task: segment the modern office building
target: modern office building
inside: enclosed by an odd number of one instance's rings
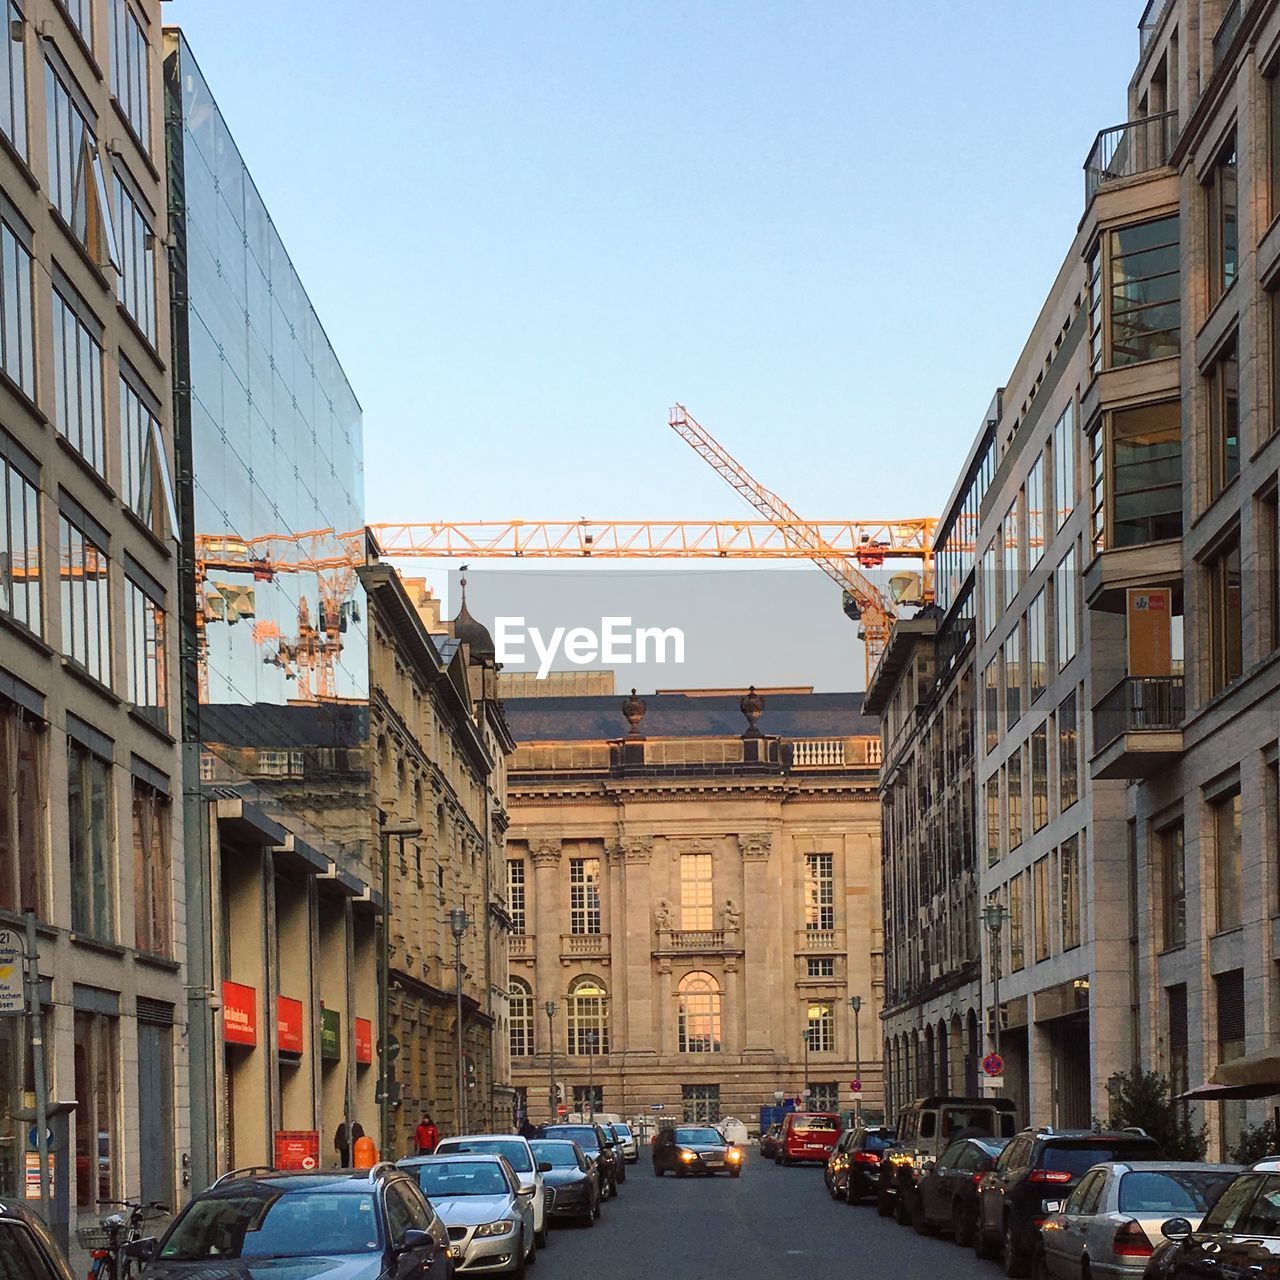
[[[864,1108],[877,1116],[884,1107],[879,1066],[881,975],[879,811],[874,789],[880,742],[875,721],[863,714],[860,695],[792,691],[728,696],[722,691],[663,692],[643,697],[560,696],[509,700],[505,709],[518,745],[510,767],[506,899],[513,921],[509,1031],[514,1083],[535,1122],[548,1116],[553,1082],[562,1087],[563,1106],[641,1115],[710,1119],[733,1115],[754,1124],[761,1106],[808,1091],[812,1107],[854,1110],[851,1083],[861,1077]]]
[[[982,1047],[983,994],[979,960],[979,908],[975,778],[975,568],[973,547],[980,506],[994,471],[994,434],[1001,400],[995,397],[936,532],[936,605],[896,624],[870,684],[862,710],[880,717],[882,752],[880,795],[885,988],[883,1018],[885,1088],[890,1116],[911,1098],[932,1093],[976,1094]]]
[[[64,1240],[78,1218],[97,1216],[99,1200],[127,1194],[170,1201],[180,1186],[179,1160],[188,1143],[184,977],[186,937],[176,667],[178,552],[172,503],[173,439],[170,406],[168,281],[158,267],[167,225],[163,172],[160,5],[157,0],[108,0],[95,4],[6,3],[0,55],[0,571],[0,928],[21,930],[24,909],[36,914],[48,1097],[76,1104],[54,1122],[52,1222]],[[30,1018],[0,1017],[0,1198],[23,1195],[35,1085],[29,1058]]]
[[[293,1135],[290,1159],[308,1139],[326,1164],[344,1156],[341,1128],[350,1121],[379,1136],[377,930],[381,909],[376,807],[370,780],[368,606],[359,576],[365,549],[360,408],[191,50],[179,31],[166,30],[164,63],[170,216],[175,424],[183,543],[183,730],[187,794],[190,1036],[193,1104],[192,1167],[197,1186],[229,1166],[274,1162],[279,1135]]]

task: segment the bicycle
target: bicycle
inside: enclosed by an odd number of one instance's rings
[[[102,1200],[98,1205],[112,1205],[129,1211],[127,1215],[117,1212],[107,1215],[95,1226],[77,1226],[77,1244],[90,1253],[92,1261],[86,1280],[131,1280],[142,1261],[129,1253],[129,1246],[142,1238],[142,1222],[168,1213],[168,1207],[158,1202],[143,1202]]]

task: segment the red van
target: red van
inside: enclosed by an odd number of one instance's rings
[[[778,1145],[777,1163],[786,1166],[802,1161],[811,1161],[825,1164],[837,1143],[841,1130],[840,1116],[835,1113],[792,1112],[786,1115]]]

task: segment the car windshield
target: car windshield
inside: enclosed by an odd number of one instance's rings
[[[1153,1144],[1132,1144],[1103,1142],[1055,1143],[1046,1147],[1043,1152],[1041,1167],[1046,1170],[1066,1173],[1077,1179],[1094,1165],[1103,1162],[1130,1159],[1150,1159],[1154,1153]]]
[[[493,1196],[507,1194],[510,1189],[501,1167],[496,1161],[429,1161],[410,1170],[417,1175],[421,1190],[430,1198],[470,1196]]]
[[[839,1129],[838,1121],[833,1117],[821,1115],[797,1115],[793,1121],[793,1130],[799,1132],[812,1132],[816,1131],[835,1132]]]
[[[453,1153],[469,1153],[502,1154],[517,1173],[528,1173],[534,1171],[528,1147],[523,1139],[498,1137],[480,1137],[476,1138],[443,1140],[436,1149],[440,1154]]]
[[[555,1168],[578,1168],[578,1158],[571,1143],[562,1141],[536,1141],[531,1143],[536,1159],[550,1164]]]
[[[1171,1216],[1176,1215],[1197,1215],[1205,1213],[1235,1176],[1233,1172],[1208,1170],[1178,1170],[1174,1171],[1133,1171],[1122,1176],[1119,1188],[1119,1211],[1123,1213]]]
[[[374,1196],[371,1192],[345,1193],[306,1189],[287,1191],[263,1190],[248,1194],[205,1197],[192,1203],[171,1229],[159,1254],[162,1259],[174,1261],[253,1258],[280,1258],[378,1253],[381,1248],[381,1234]]]
[[[675,1141],[679,1144],[708,1144],[723,1145],[724,1140],[721,1134],[713,1128],[707,1127],[687,1127],[675,1129]]]
[[[633,1136],[629,1125],[625,1124],[618,1124],[614,1126],[616,1133],[624,1140],[628,1140]]]
[[[599,1143],[596,1131],[592,1126],[556,1126],[548,1128],[548,1136],[552,1137],[575,1140],[585,1150],[593,1152],[599,1151]]]
[[[868,1133],[865,1138],[864,1146],[866,1150],[874,1152],[884,1151],[894,1144],[896,1140],[892,1134],[887,1134]]]

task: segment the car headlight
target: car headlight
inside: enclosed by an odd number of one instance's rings
[[[735,1163],[740,1162],[742,1158],[741,1152],[735,1149],[731,1149],[726,1152],[726,1160]]]
[[[697,1154],[691,1151],[685,1150],[681,1150],[679,1157],[682,1162],[692,1162],[697,1160],[698,1158]]]
[[[501,1219],[477,1226],[475,1233],[476,1238],[500,1236],[507,1234],[514,1230],[516,1225],[515,1220]]]

